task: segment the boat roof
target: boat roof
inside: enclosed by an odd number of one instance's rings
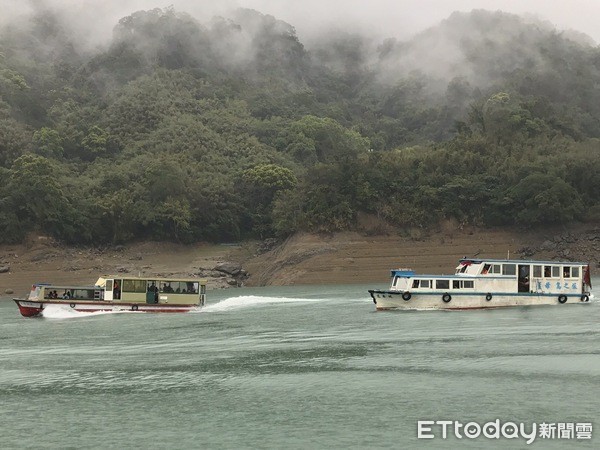
[[[407,269],[401,268],[403,269],[392,269],[391,271],[393,275],[404,276],[414,275],[415,273],[415,271],[411,269]]]
[[[109,279],[136,280],[150,281],[169,282],[198,282],[202,283],[206,282],[206,279],[198,278],[185,278],[169,277],[145,276],[131,276],[121,274],[117,275],[103,275],[99,278],[104,280]]]
[[[53,289],[64,290],[68,289],[70,290],[74,289],[81,290],[92,290],[97,289],[100,287],[95,285],[93,286],[71,285],[62,285],[47,283],[34,283],[34,286],[42,287],[47,288]]]
[[[537,264],[560,265],[586,265],[590,264],[586,262],[566,261],[553,261],[535,260],[497,259],[489,258],[491,259],[473,258],[461,258],[459,261],[460,263],[465,262],[470,262],[474,264],[487,263],[503,263],[526,264]]]
[[[119,275],[105,275],[98,278],[95,285],[88,286],[84,285],[76,285],[54,284],[45,282],[33,283],[34,286],[56,289],[93,289],[104,288],[107,279],[128,280],[138,280],[160,282],[180,282],[193,283],[206,284],[208,280],[197,278],[174,278],[154,277],[150,276],[146,277],[138,277]]]

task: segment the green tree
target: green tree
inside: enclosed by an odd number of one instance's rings
[[[0,109],[0,165],[7,168],[11,166],[14,161],[20,156],[30,150],[32,145],[31,140],[31,131],[21,123],[7,116],[3,117],[2,111]]]
[[[546,174],[536,173],[523,178],[520,182],[507,191],[507,196],[510,200],[516,222],[525,225],[553,224],[570,222],[580,216],[583,210],[581,199],[576,190],[562,179],[557,177]]]
[[[305,164],[314,164],[318,162],[328,163],[356,158],[361,153],[366,152],[369,148],[369,141],[357,132],[346,128],[333,119],[310,116],[306,116],[290,126],[286,151]]]
[[[106,131],[95,125],[91,127],[86,136],[82,140],[82,150],[81,157],[85,159],[92,160],[100,156],[104,156],[107,152],[109,141],[109,135]]]
[[[112,242],[113,244],[122,243],[127,241],[134,237],[135,233],[136,219],[135,215],[136,211],[134,207],[135,201],[130,190],[122,188],[112,192],[107,192],[99,198],[96,204],[96,209],[99,213],[97,219],[102,224],[98,229],[98,238],[104,241]]]
[[[63,152],[62,141],[58,132],[57,131],[47,127],[43,127],[39,130],[34,132],[33,137],[34,151],[41,156],[49,158],[59,158],[63,156]]]
[[[57,166],[51,161],[41,156],[29,154],[18,158],[11,167],[9,182],[10,202],[10,208],[18,218],[24,229],[36,229],[43,232],[47,232],[57,237],[72,240],[75,233],[73,226],[74,222],[75,212],[60,181],[61,174]]]
[[[239,189],[243,194],[250,218],[251,224],[249,225],[256,234],[263,238],[273,233],[272,216],[273,202],[276,196],[280,193],[283,195],[295,187],[298,181],[294,173],[289,169],[273,164],[261,164],[242,172]]]

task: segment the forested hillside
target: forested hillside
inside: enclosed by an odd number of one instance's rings
[[[355,229],[358,215],[371,215],[392,226],[431,226],[446,218],[476,225],[537,225],[600,220],[600,50],[590,39],[500,12],[455,13],[442,23],[404,42],[390,39],[379,42],[353,33],[324,34],[302,43],[292,25],[252,10],[238,10],[234,16],[202,22],[171,8],[135,12],[116,23],[108,46],[85,50],[61,14],[43,10],[0,29],[0,242],[17,242],[33,230],[72,243],[114,243],[140,239],[224,241],[250,237],[285,236],[300,230],[331,231]]]

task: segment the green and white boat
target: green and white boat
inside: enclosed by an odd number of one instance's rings
[[[154,313],[173,312],[188,312],[200,309],[204,305],[206,296],[206,280],[190,278],[126,277],[120,275],[100,277],[93,286],[79,286],[57,285],[42,283],[33,284],[30,292],[27,298],[14,298],[22,315],[26,317],[33,317],[41,315],[44,309],[50,305],[63,305],[80,312],[117,311],[150,312]]]

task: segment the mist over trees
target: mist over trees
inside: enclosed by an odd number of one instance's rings
[[[509,13],[481,11],[452,14],[448,19],[408,41],[378,40],[350,32],[325,33],[301,43],[292,25],[254,10],[239,9],[230,17],[216,17],[204,23],[182,11],[169,8],[133,12],[116,23],[109,45],[92,50],[81,46],[68,21],[59,12],[41,9],[0,29],[0,242],[16,242],[32,231],[49,234],[70,243],[117,243],[134,239],[197,240],[223,241],[251,237],[285,236],[300,230],[328,232],[357,229],[360,216],[398,227],[429,227],[447,219],[477,225],[537,225],[600,220],[600,49],[583,35],[562,33],[547,24],[527,22]]]

